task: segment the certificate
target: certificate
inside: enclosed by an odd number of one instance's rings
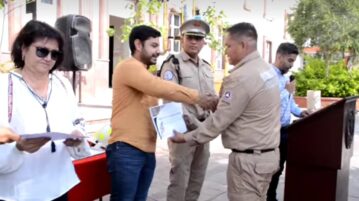
[[[45,138],[50,138],[52,140],[65,140],[70,138],[71,139],[81,139],[87,137],[85,136],[74,136],[66,133],[54,132],[48,132],[46,133],[40,133],[28,134],[24,134],[20,135],[22,139],[28,139]]]
[[[161,139],[165,139],[174,135],[173,130],[183,133],[187,131],[187,128],[183,118],[183,114],[182,105],[181,103],[173,102],[169,102],[171,103],[166,103],[162,105],[152,107],[149,109],[153,124],[158,135]]]

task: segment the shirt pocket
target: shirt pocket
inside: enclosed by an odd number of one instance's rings
[[[204,72],[203,70],[202,76],[202,80],[200,80],[201,83],[205,83],[205,87],[204,89],[209,92],[214,93],[215,93],[214,82],[214,77],[213,73],[209,70],[205,70]]]
[[[203,71],[203,73],[206,79],[212,80],[213,82],[214,77],[213,73],[211,71],[207,70],[205,71]]]
[[[189,72],[181,72],[181,81],[179,83],[184,86],[187,87],[195,89],[197,89],[197,84],[193,73]]]

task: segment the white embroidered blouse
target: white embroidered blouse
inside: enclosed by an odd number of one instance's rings
[[[88,145],[84,140],[79,147],[68,147],[64,145],[63,140],[54,141],[55,145],[56,151],[52,153],[50,141],[33,154],[22,152],[17,149],[14,143],[0,145],[0,199],[22,201],[43,201],[52,200],[60,196],[68,191],[77,184],[79,180],[75,172],[71,157],[76,158],[80,158],[90,154]],[[12,87],[9,87],[9,74],[0,74],[0,127],[9,127],[19,134],[45,133],[49,125],[52,132],[70,133],[75,129],[84,129],[83,125],[79,124],[81,118],[78,111],[76,98],[69,81],[60,75],[50,74],[49,90],[46,108],[43,108],[42,101],[32,93],[29,87],[19,74],[12,72],[11,77]],[[12,100],[12,107],[9,106],[9,100]],[[9,98],[11,90],[13,95]],[[46,112],[48,116],[48,122],[46,119]]]

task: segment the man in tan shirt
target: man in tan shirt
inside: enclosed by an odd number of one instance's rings
[[[111,201],[133,200],[140,201],[146,201],[148,190],[153,177],[155,166],[155,158],[156,134],[151,122],[149,111],[149,107],[157,104],[157,97],[164,98],[169,100],[183,102],[189,104],[198,104],[203,108],[213,110],[217,104],[217,99],[215,95],[200,94],[195,90],[183,87],[174,83],[160,79],[152,74],[148,70],[149,66],[155,64],[160,52],[160,32],[148,26],[142,25],[132,29],[129,38],[129,43],[132,57],[125,60],[118,64],[114,72],[113,79],[113,104],[111,121],[112,133],[106,150],[109,174],[111,174]]]
[[[222,132],[222,140],[224,147],[233,150],[229,157],[229,162],[227,171],[228,197],[231,201],[242,201],[266,200],[266,194],[272,175],[278,170],[279,164],[279,154],[278,147],[279,143],[280,115],[280,102],[277,76],[275,72],[260,56],[256,48],[257,44],[257,33],[255,28],[252,24],[246,23],[238,23],[227,29],[227,34],[225,38],[226,53],[228,57],[229,63],[235,66],[230,72],[230,75],[224,79],[220,96],[220,100],[216,111],[211,115],[194,131],[184,134],[176,133],[172,140],[176,142],[188,142],[195,145],[205,143],[215,138]]]
[[[186,21],[181,25],[180,30],[182,35],[181,40],[182,51],[178,54],[170,56],[163,64],[161,70],[161,76],[163,79],[177,83],[183,86],[198,90],[202,93],[208,93],[215,94],[212,69],[209,63],[199,57],[199,53],[205,44],[205,37],[210,31],[209,25],[198,16],[194,18]],[[205,176],[206,171],[210,154],[209,151],[209,143],[196,146],[191,146],[187,144],[176,144],[169,140],[168,143],[170,163],[171,163],[170,176],[170,183],[167,190],[167,201],[194,201],[198,200],[199,196]],[[204,120],[209,115],[209,111],[204,110],[197,105],[191,105],[185,104],[184,111],[200,122]]]

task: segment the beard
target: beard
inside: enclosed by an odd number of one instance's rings
[[[283,68],[285,69],[280,69],[281,74],[283,75],[289,72],[289,68]]]
[[[142,62],[147,65],[149,66],[152,65],[156,64],[157,59],[159,55],[160,54],[154,54],[150,55],[142,54],[141,57]]]

